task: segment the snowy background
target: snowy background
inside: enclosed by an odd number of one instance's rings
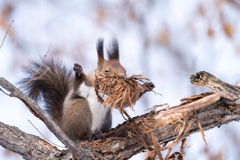
[[[0,75],[15,85],[24,75],[21,71],[21,66],[29,64],[29,60],[44,56],[51,45],[47,58],[61,59],[71,70],[74,62],[81,63],[86,74],[97,68],[96,40],[100,37],[104,37],[106,49],[112,37],[119,40],[120,56],[120,62],[127,70],[127,75],[142,74],[146,77],[151,79],[156,86],[155,90],[163,95],[162,97],[148,92],[135,106],[135,112],[129,111],[131,116],[136,116],[147,112],[146,110],[154,105],[167,103],[173,106],[180,103],[180,99],[208,91],[202,87],[192,86],[189,79],[190,75],[202,70],[210,72],[219,78],[231,84],[240,83],[240,3],[236,0],[167,0],[144,0],[140,2],[136,0],[109,1],[105,0],[66,1],[60,0],[43,0],[39,1],[19,0],[0,0],[0,45],[10,24],[14,21],[0,51]],[[186,159],[191,160],[221,159],[234,160],[238,159],[240,155],[239,147],[240,143],[240,125],[237,121],[205,132],[208,147],[206,147],[200,133],[194,134],[187,138]],[[36,135],[41,136],[28,121],[29,120],[49,139],[56,143],[61,144],[48,130],[43,123],[32,115],[20,100],[9,97],[0,92],[0,121],[6,124],[18,127],[22,131]],[[6,150],[0,146],[0,159],[22,159],[22,157],[10,151]],[[116,109],[113,113],[113,127],[125,121]],[[140,153],[131,159],[142,159],[146,158],[146,153]],[[180,148],[176,145],[175,151]]]

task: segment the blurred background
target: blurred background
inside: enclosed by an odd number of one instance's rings
[[[5,78],[15,85],[25,75],[21,72],[21,67],[28,65],[30,60],[42,58],[49,51],[47,58],[61,59],[71,70],[74,62],[80,63],[86,74],[97,68],[96,40],[100,37],[104,38],[106,48],[112,38],[117,38],[119,42],[120,56],[120,62],[127,70],[127,75],[142,74],[146,77],[151,79],[156,86],[155,90],[164,96],[158,96],[153,93],[148,93],[135,105],[135,112],[129,110],[130,116],[135,116],[150,112],[145,110],[159,104],[167,103],[171,106],[179,104],[180,99],[209,91],[201,87],[191,85],[189,79],[190,75],[202,70],[206,71],[231,84],[235,84],[240,81],[240,2],[235,0],[144,0],[140,2],[136,0],[124,0],[120,1],[114,0],[87,0],[83,1],[43,0],[39,1],[21,0],[0,0],[0,45],[10,24],[14,21],[0,50],[0,76]],[[187,137],[186,160],[204,160],[208,159],[237,160],[240,156],[240,125],[237,121],[205,132],[208,147],[203,141],[200,132]],[[20,100],[9,97],[0,92],[0,121],[6,124],[14,126],[27,133],[41,136],[28,121],[29,120],[49,139],[56,143],[61,144],[48,130],[43,123],[32,115]],[[0,146],[0,159],[7,159],[14,160],[23,158],[19,155],[7,150]],[[113,113],[113,127],[125,121],[116,109]],[[132,160],[145,158],[148,153],[141,153],[131,158]],[[173,151],[178,151],[180,146],[176,146]]]

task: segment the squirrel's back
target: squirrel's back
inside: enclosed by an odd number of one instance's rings
[[[64,100],[71,88],[71,85],[73,80],[73,76],[71,72],[59,61],[58,61],[51,60],[53,59],[44,62],[38,61],[32,61],[29,68],[24,68],[24,70],[28,75],[26,76],[28,77],[23,79],[23,80],[19,83],[24,84],[23,89],[27,92],[28,96],[37,101],[42,100],[43,104],[44,102],[45,109],[47,112],[55,122],[59,125],[60,125],[63,112],[63,104]]]

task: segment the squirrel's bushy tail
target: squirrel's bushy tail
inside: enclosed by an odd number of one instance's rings
[[[28,96],[37,101],[41,100],[44,104],[45,108],[46,111],[55,122],[60,126],[63,109],[63,103],[65,98],[70,90],[70,85],[72,81],[72,72],[68,71],[64,65],[60,62],[52,60],[48,60],[50,61],[42,62],[32,61],[30,66],[26,68],[24,68],[24,70],[28,75],[28,77],[21,80],[20,84],[24,84],[23,89],[27,92]]]

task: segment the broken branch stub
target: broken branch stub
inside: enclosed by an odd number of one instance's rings
[[[192,75],[190,76],[191,82],[193,85],[196,85],[204,87],[222,96],[223,97],[233,101],[239,99],[240,99],[240,87],[235,85],[231,85],[219,79],[215,76],[209,73],[204,71],[199,71],[201,72],[198,72],[194,75]]]

